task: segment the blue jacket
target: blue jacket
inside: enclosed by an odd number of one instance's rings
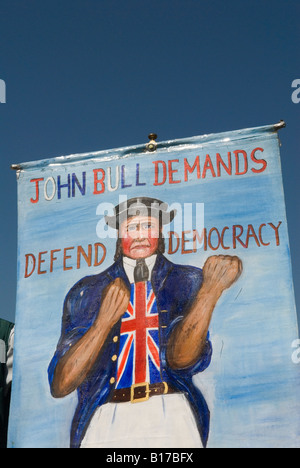
[[[208,440],[210,415],[208,407],[202,394],[192,381],[192,376],[199,372],[204,371],[210,364],[212,348],[208,338],[205,349],[199,361],[191,367],[178,370],[173,370],[168,364],[166,356],[168,340],[173,330],[190,308],[202,284],[202,270],[191,266],[174,265],[159,253],[152,274],[152,286],[155,293],[159,312],[160,353],[162,380],[170,384],[180,392],[184,392],[192,408],[203,445],[206,446]],[[97,317],[101,303],[101,297],[106,287],[114,280],[119,277],[130,287],[123,265],[122,257],[104,272],[97,275],[85,277],[72,287],[65,300],[61,336],[54,356],[48,368],[49,382],[51,387],[57,363],[70,347],[76,343],[89,329]],[[78,405],[73,419],[71,433],[71,448],[79,448],[95,410],[100,406],[109,401],[116,384],[111,382],[111,378],[116,376],[117,370],[117,361],[110,358],[118,353],[120,340],[112,339],[120,335],[121,319],[113,328],[107,339],[106,345],[102,349],[97,360],[85,381],[78,388]]]

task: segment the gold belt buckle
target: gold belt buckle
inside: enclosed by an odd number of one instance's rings
[[[145,383],[141,383],[133,384],[131,387],[130,398],[130,402],[132,403],[136,403],[146,401],[149,399],[150,390],[149,389],[149,383],[147,382],[143,382]],[[136,397],[135,394],[135,389],[139,388],[143,388],[141,387],[145,387],[145,390],[141,392],[146,394],[145,395],[144,397]]]

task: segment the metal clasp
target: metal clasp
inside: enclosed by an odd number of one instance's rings
[[[150,152],[152,152],[156,151],[157,147],[157,142],[155,141],[157,138],[157,134],[153,133],[151,133],[148,135],[149,141],[150,139],[149,143],[146,144],[146,150]]]
[[[164,381],[162,382],[164,386],[164,390],[163,394],[167,394],[169,390],[169,388],[167,382]]]

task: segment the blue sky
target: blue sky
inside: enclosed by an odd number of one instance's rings
[[[280,132],[282,165],[295,285],[296,290],[300,280],[299,215],[299,141],[300,105],[292,102],[292,82],[300,77],[299,47],[300,39],[299,16],[300,0],[228,0],[162,0],[158,1],[128,0],[38,0],[0,0],[0,78],[6,82],[6,104],[0,104],[1,250],[0,266],[1,317],[14,321],[15,307],[17,242],[17,187],[14,173],[10,168],[10,164],[76,153],[101,150],[144,143],[149,132],[156,132],[160,141],[276,123],[282,118],[288,126]],[[295,291],[299,310],[300,293]]]

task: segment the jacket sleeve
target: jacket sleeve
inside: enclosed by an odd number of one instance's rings
[[[100,307],[101,299],[101,288],[94,288],[93,282],[87,277],[75,284],[67,295],[64,302],[61,335],[54,355],[50,363],[48,370],[48,375],[50,388],[52,384],[56,367],[59,361],[65,354],[89,329],[93,323]]]
[[[209,332],[208,332],[204,348],[202,353],[200,357],[195,364],[181,369],[175,369],[177,370],[172,369],[172,373],[180,375],[182,374],[186,376],[192,376],[200,372],[203,372],[210,364],[212,356],[212,345],[209,336]],[[176,327],[183,320],[183,316],[178,316],[170,325],[168,329],[167,343],[172,333]],[[167,356],[166,358],[167,350],[167,345],[164,349],[164,359],[167,364]],[[170,368],[168,364],[166,365]]]

